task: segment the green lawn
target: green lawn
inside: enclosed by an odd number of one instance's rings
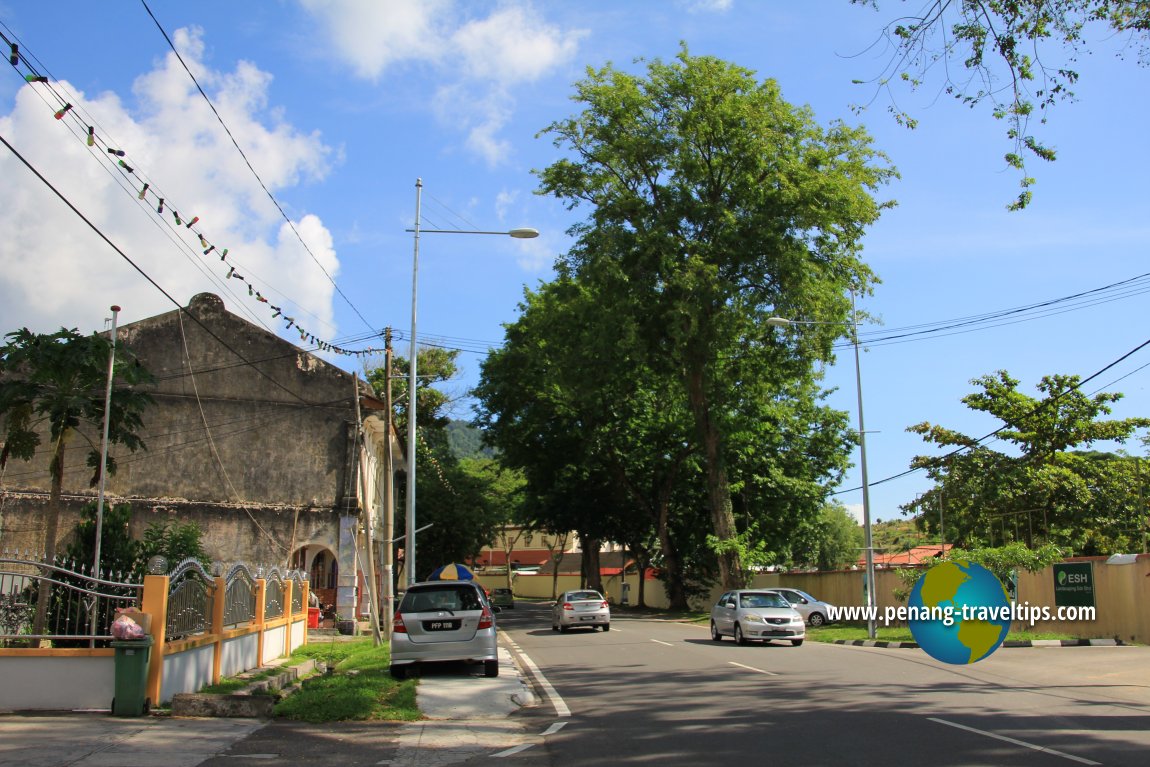
[[[282,700],[275,708],[276,717],[312,722],[385,720],[415,721],[422,716],[416,705],[416,680],[396,681],[389,674],[389,649],[386,644],[374,648],[371,638],[353,641],[315,642],[300,648],[292,655],[293,659],[313,658],[327,663],[331,672],[306,679],[297,691]]]

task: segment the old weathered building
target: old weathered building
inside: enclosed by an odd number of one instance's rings
[[[119,469],[107,482],[107,502],[132,504],[134,536],[139,537],[150,522],[171,519],[198,524],[207,550],[213,560],[299,567],[310,573],[314,590],[346,616],[366,612],[362,577],[357,577],[366,554],[364,532],[376,524],[383,507],[383,481],[388,443],[382,403],[374,398],[368,385],[310,353],[227,311],[221,298],[208,293],[196,295],[187,307],[120,327],[117,336],[155,377],[153,406],[145,414],[144,440],[148,449],[133,454],[113,447]],[[44,550],[42,512],[50,489],[45,445],[31,462],[11,461],[0,480],[0,548]],[[85,458],[91,444],[80,438],[68,448],[65,466],[66,509],[59,526],[62,539],[71,533],[82,505],[95,499]],[[391,455],[402,456],[391,429]]]

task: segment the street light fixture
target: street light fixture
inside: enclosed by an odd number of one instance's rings
[[[414,233],[414,242],[409,363],[408,422],[407,435],[406,522],[405,569],[407,574],[406,579],[409,586],[416,582],[416,507],[415,502],[416,450],[417,334],[417,302],[419,239],[421,233],[505,235],[518,239],[532,239],[539,236],[539,232],[532,228],[518,228],[507,231],[493,231],[420,229],[422,180],[417,178],[416,185],[415,228],[406,230]]]
[[[850,323],[855,364],[860,455],[860,466],[863,500],[863,513],[865,568],[864,582],[867,612],[868,638],[876,639],[876,602],[874,553],[870,509],[865,430],[858,331],[857,310],[855,303],[855,295],[851,291],[852,311]],[[795,321],[780,317],[772,317],[765,320],[768,325],[776,327],[788,327],[795,324],[840,324],[805,321]]]

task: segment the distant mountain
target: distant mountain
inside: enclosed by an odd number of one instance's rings
[[[494,451],[482,444],[483,432],[466,421],[453,420],[448,423],[447,428],[448,443],[453,454],[459,459],[481,457],[490,458],[494,456]]]

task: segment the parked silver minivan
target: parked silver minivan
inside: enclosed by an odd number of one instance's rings
[[[414,584],[408,588],[395,614],[391,642],[391,674],[398,679],[404,679],[415,664],[427,662],[459,661],[483,663],[486,677],[497,677],[499,672],[495,615],[500,609],[490,605],[481,587],[470,581],[434,581]]]

